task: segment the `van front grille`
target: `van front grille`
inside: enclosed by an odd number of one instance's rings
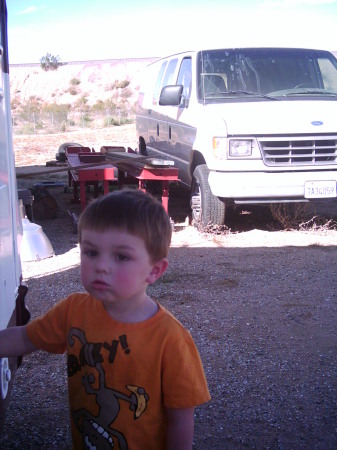
[[[260,138],[259,141],[264,163],[268,166],[293,166],[312,165],[317,166],[337,164],[337,136],[328,136],[324,137],[312,137],[276,138],[272,139],[268,138]]]

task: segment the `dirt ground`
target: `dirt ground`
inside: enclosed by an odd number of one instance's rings
[[[255,449],[278,449],[287,450],[308,449],[337,449],[337,340],[336,336],[337,298],[337,232],[323,228],[306,231],[276,231],[270,216],[265,209],[257,208],[233,215],[229,224],[232,232],[221,235],[201,233],[192,226],[186,226],[185,219],[189,214],[188,197],[185,192],[173,185],[170,190],[169,213],[175,223],[169,269],[162,279],[149,289],[149,293],[175,314],[193,336],[202,358],[212,397],[211,402],[196,409],[194,450]],[[65,357],[37,353],[26,357],[15,378],[11,401],[4,430],[0,438],[0,449],[71,449],[68,420]],[[79,255],[76,237],[68,211],[79,213],[79,204],[72,204],[72,191],[64,192],[63,186],[50,190],[58,205],[56,218],[38,221],[54,248],[55,256],[44,260],[23,263],[23,272],[29,288],[26,302],[33,317],[44,312],[59,299],[76,290],[81,290],[78,274]],[[18,139],[14,145],[20,145],[20,165],[43,164],[53,157],[57,148],[41,138],[32,146]],[[39,178],[35,176],[29,179],[18,179],[19,187],[33,185]],[[133,127],[122,130],[125,142],[133,138]],[[66,136],[63,141],[80,142],[78,135]],[[30,155],[30,163],[25,162],[22,151]],[[65,173],[56,179],[66,182]]]

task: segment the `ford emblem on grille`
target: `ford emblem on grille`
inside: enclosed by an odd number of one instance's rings
[[[313,121],[310,123],[314,126],[319,126],[323,125],[323,122],[321,121]]]

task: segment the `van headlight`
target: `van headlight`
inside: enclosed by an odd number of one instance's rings
[[[229,157],[248,157],[252,155],[252,141],[250,140],[230,140],[229,143]]]

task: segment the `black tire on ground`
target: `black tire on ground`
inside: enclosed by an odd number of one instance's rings
[[[68,142],[61,144],[59,147],[58,152],[56,155],[56,160],[59,161],[65,161],[66,159],[65,153],[66,149],[68,146],[75,147],[83,147],[83,145],[78,143],[75,143]]]
[[[191,196],[192,220],[197,224],[199,223],[205,226],[209,224],[218,225],[223,225],[225,222],[225,218],[226,206],[224,201],[222,201],[217,197],[212,194],[208,181],[209,171],[205,163],[196,167],[193,176]]]

